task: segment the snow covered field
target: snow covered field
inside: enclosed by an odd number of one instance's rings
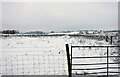
[[[70,46],[73,45],[77,45],[84,46],[88,45],[93,46],[109,45],[110,44],[104,41],[106,40],[102,40],[92,39],[88,38],[79,36],[49,36],[31,37],[12,37],[8,36],[10,37],[0,37],[0,40],[2,40],[2,43],[0,44],[2,48],[2,60],[1,67],[2,65],[1,75],[68,75],[67,62],[66,52],[65,45],[67,42]],[[73,53],[74,56],[102,56],[106,55],[106,49],[104,48],[75,48]],[[83,59],[79,60],[73,61],[73,63],[93,63],[106,62],[106,59]],[[107,70],[105,69],[103,70],[97,70],[93,71],[91,70],[73,71],[73,73],[79,73],[79,74],[87,72],[97,72],[95,71],[101,72],[101,71],[103,72]],[[110,50],[110,55],[118,55],[116,54],[117,50],[112,48]],[[96,65],[98,66],[92,66],[88,68],[95,67],[104,67],[107,65]],[[82,69],[87,67],[83,66],[81,67],[72,67],[75,68],[80,68]],[[115,64],[111,66],[113,67],[117,67],[119,65]],[[109,71],[118,71],[118,69],[112,69]],[[110,62],[114,62],[114,59],[109,59]]]

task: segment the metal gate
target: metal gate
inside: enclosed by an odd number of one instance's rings
[[[94,75],[95,77],[100,76],[100,77],[103,76],[102,74],[104,74],[105,77],[110,77],[111,74],[120,75],[120,69],[119,71],[120,68],[120,46],[71,46],[70,50],[71,49],[69,53],[69,47],[67,43],[66,45],[66,49],[69,57],[67,57],[68,59],[68,67],[69,77],[78,76],[83,76],[84,74],[84,76],[88,75],[86,76],[90,75]],[[90,48],[88,49],[95,48],[104,48],[104,52],[106,52],[106,55],[102,56],[91,56],[93,55],[89,56],[84,56],[86,57],[80,56],[74,56],[73,54],[79,54],[80,50],[78,50],[78,53],[76,53],[76,51],[72,49],[74,49],[76,48],[80,49],[81,48]],[[106,62],[102,62],[102,61],[98,63],[97,62],[95,63],[96,62],[92,63],[90,62],[84,63],[77,61],[77,63],[74,63],[75,60],[80,60],[83,59],[87,59],[85,60],[89,59],[87,60],[96,59],[104,59],[105,61]],[[95,72],[86,72],[82,74],[73,72],[74,71],[82,71],[80,70],[93,71],[97,71]],[[117,55],[112,55],[111,57],[110,53],[111,51],[109,50],[113,49],[117,51]],[[112,59],[114,59],[117,61],[115,62],[110,62],[108,61]],[[80,68],[78,67],[83,66],[85,67],[90,66],[91,68]],[[103,66],[105,67],[97,67],[93,68],[95,66],[98,66],[96,65],[101,66],[99,65]],[[99,70],[107,70],[105,71],[96,72]],[[117,67],[114,67],[112,65],[114,65]],[[73,67],[77,66],[77,68],[75,68]],[[115,70],[119,70],[118,71],[113,71]],[[112,66],[113,67],[109,67],[111,66]],[[89,52],[88,50],[87,52]],[[93,67],[91,67],[92,65]],[[112,70],[113,68],[114,70]],[[100,73],[101,75],[99,75]]]

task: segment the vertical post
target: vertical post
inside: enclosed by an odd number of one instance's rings
[[[107,77],[109,77],[108,74],[109,76],[108,72],[109,74],[109,50],[107,46]]]
[[[105,40],[106,38],[106,42],[108,42],[108,36],[106,36]]]
[[[112,42],[113,36],[110,36],[110,44],[112,44]]]
[[[69,77],[71,77],[71,68],[70,59],[69,50],[69,46],[70,45],[66,44],[66,48],[67,56],[68,67],[68,71]]]
[[[72,73],[72,45],[71,47],[71,75]]]

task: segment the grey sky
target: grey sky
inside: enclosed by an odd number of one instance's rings
[[[2,3],[0,1],[0,29],[2,29]]]
[[[118,29],[118,3],[116,2],[5,2],[3,3],[2,4],[2,28],[5,29],[16,29],[22,31],[31,31],[36,30],[45,31],[49,31],[56,30],[54,31],[72,30],[91,29],[101,29],[105,30]]]

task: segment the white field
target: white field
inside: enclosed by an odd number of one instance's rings
[[[80,37],[60,36],[41,36],[39,37],[0,37],[0,40],[2,40],[1,44],[0,44],[2,48],[2,58],[1,67],[2,65],[1,75],[67,75],[68,73],[67,63],[67,59],[65,45],[67,43],[70,45],[68,46],[75,45],[79,45],[83,46],[90,45],[94,46],[105,45],[109,45],[105,40],[99,41],[95,39],[89,39],[84,37]],[[74,49],[73,50],[73,56],[105,56],[106,54],[106,49],[104,48],[76,48]],[[82,59],[78,60],[73,60],[73,63],[101,63],[99,62],[105,63],[106,61],[106,59]],[[74,69],[75,68],[83,69],[88,68],[95,68],[106,67],[106,65],[94,65],[89,66],[75,66],[71,67]],[[90,73],[93,72],[106,72],[106,69],[102,70],[84,70],[78,71],[78,70],[71,72],[80,74],[86,72]],[[112,48],[111,50],[110,48],[110,55],[116,55],[117,50]],[[113,67],[117,67],[118,65],[116,64],[114,64],[109,66]],[[109,71],[118,71],[118,69],[109,69]],[[113,59],[109,59],[109,62],[114,62]]]

